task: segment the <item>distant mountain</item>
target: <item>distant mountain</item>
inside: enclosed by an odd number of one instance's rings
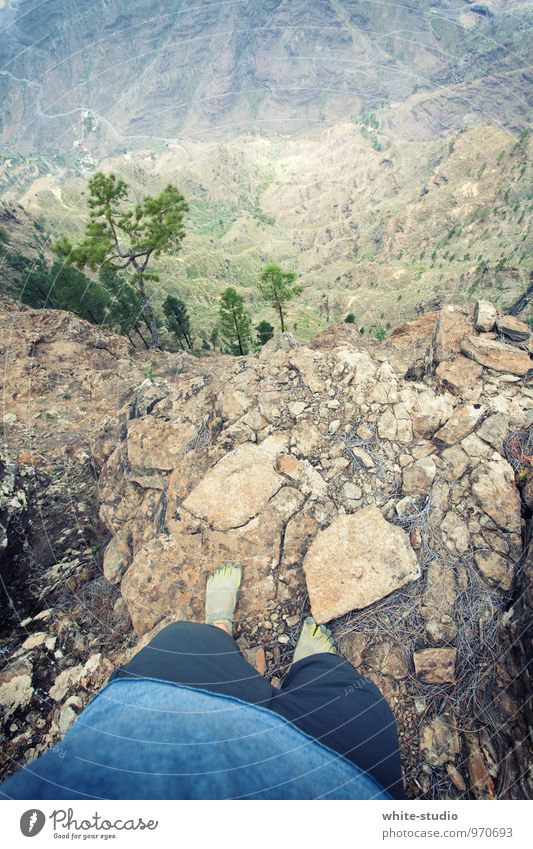
[[[170,3],[153,0],[10,0],[0,3],[0,65],[1,129],[4,146],[18,152],[61,153],[82,148],[100,156],[123,148],[146,147],[155,139],[230,137],[251,132],[262,134],[291,133],[313,126],[357,119],[363,114],[379,110],[380,125],[401,139],[426,139],[482,121],[520,131],[530,104],[532,74],[528,71],[532,5],[525,0],[408,0],[396,3],[361,0],[180,0]]]

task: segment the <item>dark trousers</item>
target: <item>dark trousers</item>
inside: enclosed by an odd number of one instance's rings
[[[388,704],[377,687],[357,671],[349,662],[338,655],[323,653],[304,658],[292,666],[279,689],[272,686],[243,656],[233,638],[216,626],[180,621],[166,627],[126,665],[117,669],[111,677],[139,677],[160,679],[234,697],[269,709],[281,715],[308,734],[342,755],[373,776],[395,798],[404,798],[402,775],[395,720]]]

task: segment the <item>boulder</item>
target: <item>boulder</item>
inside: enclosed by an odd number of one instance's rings
[[[430,438],[445,423],[452,413],[453,409],[451,402],[444,396],[436,396],[432,392],[426,391],[419,396],[413,409],[411,418],[413,432],[416,437],[421,437]]]
[[[223,457],[215,466],[211,468],[183,502],[183,507],[194,516],[202,519],[214,528],[225,530],[241,526],[258,514],[283,484],[284,480],[274,469],[272,459],[267,453],[253,443],[245,443]]]
[[[508,433],[509,427],[509,416],[503,413],[497,413],[486,418],[478,429],[477,434],[482,440],[501,453],[503,450],[503,445]]]
[[[350,515],[339,514],[326,529],[318,533],[304,559],[304,569],[312,613],[318,623],[327,622],[352,610],[366,607],[420,576],[420,569],[407,535],[402,529],[387,522],[376,507],[366,507]]]
[[[432,684],[455,683],[455,669],[457,652],[455,648],[429,648],[414,652],[413,658],[416,676],[423,682]]]
[[[307,386],[311,392],[320,392],[324,390],[324,382],[320,374],[320,367],[323,362],[323,355],[319,352],[311,351],[310,349],[300,348],[289,353],[288,361],[291,367],[297,371],[303,384]]]
[[[459,442],[472,432],[483,415],[486,410],[479,404],[473,404],[455,409],[452,415],[443,426],[434,434],[434,439],[444,445],[449,446]]]
[[[531,367],[531,361],[529,356],[526,352],[509,346],[499,341],[482,337],[466,336],[461,343],[461,349],[466,355],[482,365],[495,371],[521,376],[525,375]]]
[[[358,351],[352,348],[340,348],[335,351],[335,359],[340,363],[347,367],[349,374],[348,383],[361,384],[373,380],[376,373],[376,365],[372,359],[366,352]]]
[[[528,342],[531,336],[531,329],[528,324],[510,315],[504,315],[497,320],[496,325],[498,331],[510,339],[515,342]]]
[[[312,499],[319,498],[327,494],[327,485],[317,470],[306,460],[297,459],[294,455],[281,455],[277,457],[276,466],[277,470],[298,484],[301,491]]]
[[[497,317],[497,311],[495,307],[491,302],[484,300],[477,300],[474,311],[474,326],[476,330],[484,332],[489,332],[493,330]]]
[[[461,478],[470,465],[470,458],[462,448],[457,445],[453,445],[443,451],[437,462],[439,468],[442,476],[446,481],[451,482],[455,481]]]
[[[436,374],[443,386],[449,389],[456,394],[460,394],[462,390],[476,388],[483,369],[481,365],[459,354],[454,361],[444,361],[440,363],[436,370]]]

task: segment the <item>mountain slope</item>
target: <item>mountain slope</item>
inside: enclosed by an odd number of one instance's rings
[[[381,109],[381,120],[397,137],[428,138],[484,119],[519,130],[530,101],[529,40],[530,8],[524,0],[489,0],[481,5],[468,0],[424,0],[406,3],[379,3],[356,0],[236,0],[215,3],[181,0],[164,11],[157,1],[98,0],[88,5],[82,0],[19,0],[1,8],[0,84],[3,102],[2,129],[4,143],[23,151],[62,152],[85,143],[101,154],[122,147],[146,146],[151,140],[238,135],[248,131],[293,133],[309,126],[360,116],[361,111]]]

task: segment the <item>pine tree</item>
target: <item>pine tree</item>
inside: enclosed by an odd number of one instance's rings
[[[280,267],[274,264],[269,264],[264,269],[261,275],[259,286],[259,291],[263,299],[275,309],[279,316],[282,333],[285,331],[286,305],[296,297],[303,292],[303,287],[299,285],[293,285],[296,278],[295,273],[283,271]]]
[[[159,347],[159,341],[156,317],[146,289],[146,281],[156,281],[159,277],[148,270],[149,263],[163,254],[178,251],[184,236],[183,218],[188,209],[185,199],[176,187],[169,185],[156,197],[148,196],[134,205],[127,204],[128,186],[121,178],[113,174],[108,175],[98,172],[88,182],[88,193],[89,220],[86,225],[84,238],[74,247],[66,237],[61,237],[52,249],[68,263],[74,265],[80,270],[88,266],[92,271],[104,267],[120,271],[131,271],[130,282],[138,291],[150,329],[152,347]]]
[[[274,334],[274,327],[267,321],[263,320],[256,326],[257,340],[258,344],[262,346],[272,338]]]
[[[113,269],[102,267],[99,274],[99,278],[102,285],[106,290],[110,297],[109,305],[105,321],[107,325],[117,330],[121,334],[127,336],[132,344],[135,345],[131,335],[135,331],[140,338],[145,348],[149,349],[149,345],[141,331],[141,322],[144,322],[144,312],[139,293],[126,281],[120,277]]]
[[[245,308],[243,297],[232,287],[228,287],[222,294],[220,300],[220,313],[219,330],[222,340],[225,344],[229,353],[242,356],[248,353],[251,342],[251,319]]]
[[[183,301],[173,296],[167,296],[163,304],[163,311],[166,317],[166,323],[168,328],[177,338],[181,348],[185,350],[184,341],[188,348],[192,349],[190,321],[186,305]]]

